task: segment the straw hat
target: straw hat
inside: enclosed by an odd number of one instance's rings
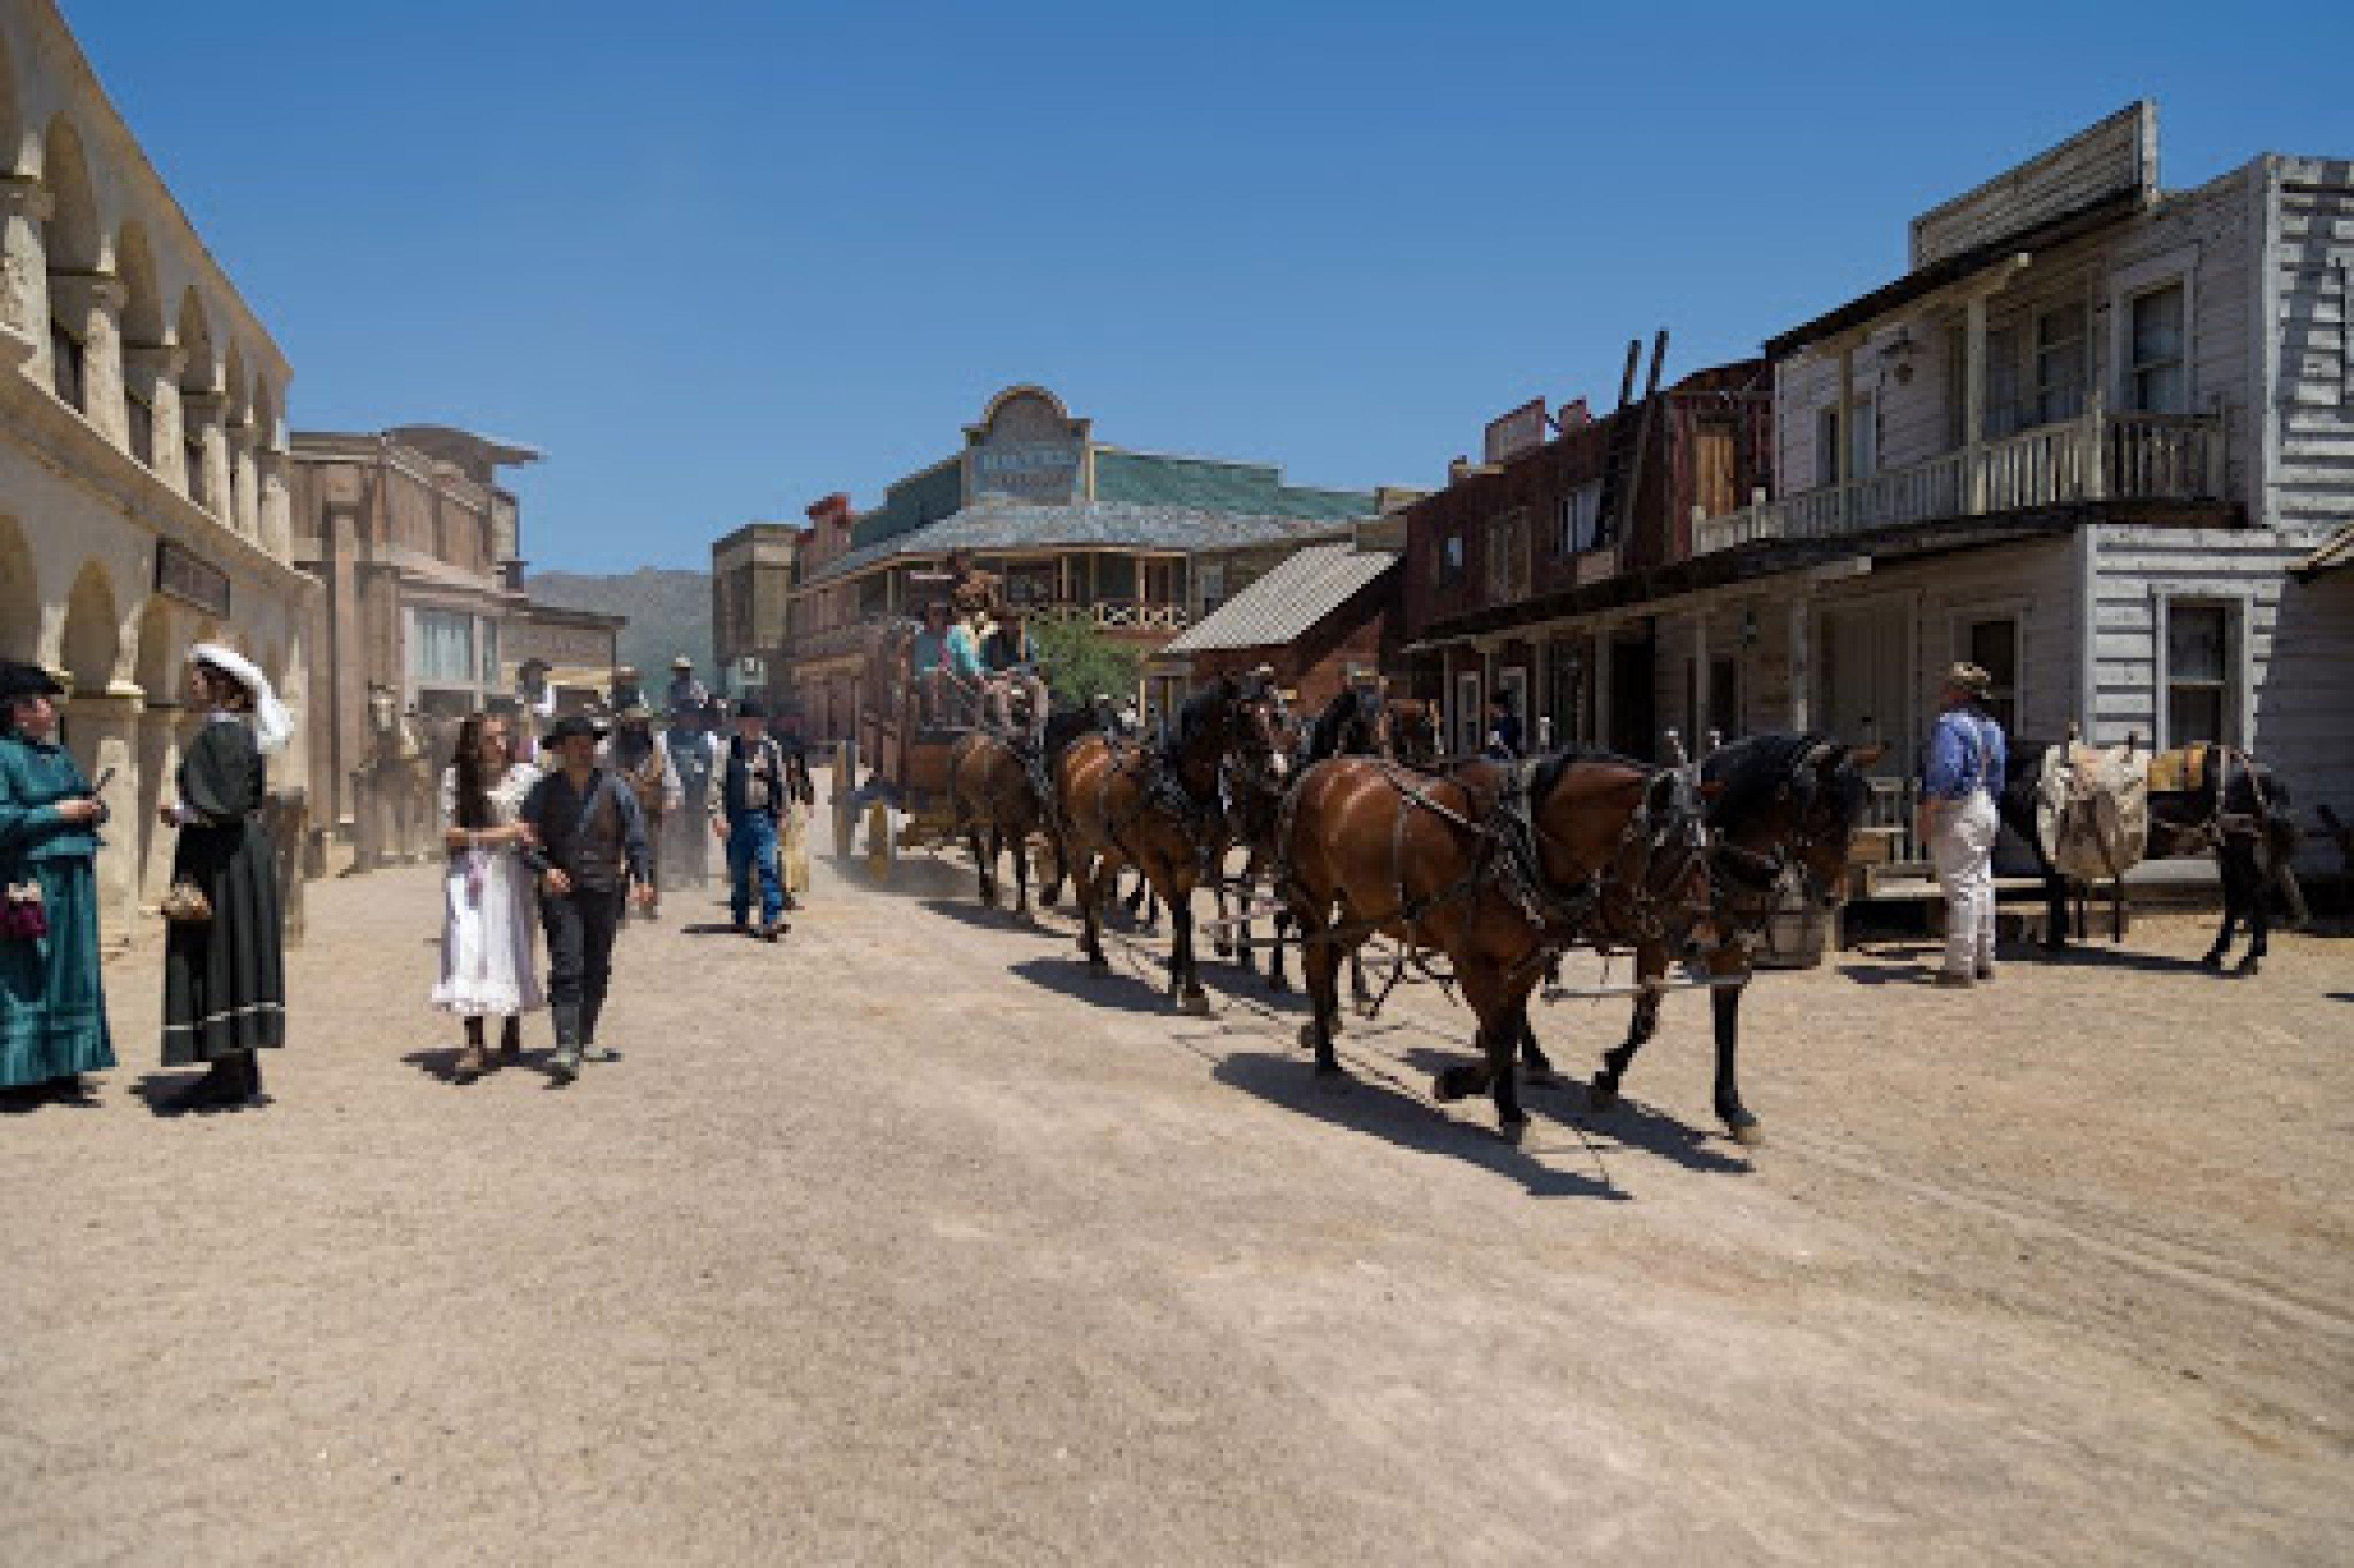
[[[1982,667],[1966,661],[1959,661],[1951,665],[1945,678],[1945,685],[1961,691],[1975,698],[1984,700],[1990,696],[1993,685],[1992,676]]]

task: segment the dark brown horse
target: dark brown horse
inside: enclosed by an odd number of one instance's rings
[[[1016,918],[1029,919],[1028,847],[1031,838],[1047,826],[1045,805],[1029,768],[1008,742],[992,734],[975,732],[961,736],[951,748],[949,762],[949,796],[959,832],[965,836],[977,869],[981,901],[992,908],[998,906],[997,862],[1003,849],[1012,848],[1017,894]]]
[[[1443,1101],[1490,1088],[1504,1136],[1516,1141],[1525,1128],[1512,1061],[1526,1027],[1522,1008],[1550,954],[1573,945],[1611,943],[1635,948],[1639,980],[1655,986],[1713,917],[1701,794],[1688,772],[1658,770],[1619,757],[1563,753],[1521,764],[1468,763],[1439,778],[1379,759],[1339,758],[1315,764],[1287,800],[1278,838],[1280,887],[1299,926],[1313,1020],[1301,1030],[1322,1075],[1341,1072],[1331,1040],[1340,1024],[1336,982],[1341,956],[1377,931],[1398,942],[1444,951],[1477,1021],[1482,1060],[1441,1073],[1434,1090]]]
[[[1748,960],[1793,882],[1812,903],[1828,909],[1841,899],[1853,841],[1867,808],[1869,790],[1862,773],[1884,753],[1878,745],[1853,750],[1819,734],[1762,734],[1719,747],[1700,765],[1710,838],[1711,877],[1718,929],[1732,938],[1709,956],[1709,973],[1746,974]],[[1760,1142],[1757,1119],[1741,1102],[1737,1068],[1741,987],[1718,987],[1711,994],[1715,1051],[1714,1109],[1736,1141]],[[1627,1040],[1607,1053],[1589,1088],[1589,1103],[1597,1110],[1613,1107],[1630,1062],[1656,1031],[1663,993],[1649,990],[1637,999]],[[1531,1033],[1523,1035],[1523,1058],[1532,1076],[1550,1074],[1550,1065]]]
[[[1072,744],[1056,761],[1055,786],[1059,830],[1084,924],[1080,946],[1093,967],[1108,965],[1101,944],[1101,901],[1120,868],[1140,871],[1172,916],[1172,993],[1186,1010],[1205,1014],[1209,1005],[1194,956],[1191,898],[1194,889],[1212,879],[1231,836],[1225,803],[1234,781],[1282,773],[1288,764],[1277,742],[1278,704],[1265,683],[1225,677],[1187,701],[1165,738],[1143,745],[1090,734]]]
[[[2272,769],[2234,747],[2210,746],[2189,788],[2148,793],[2149,835],[2145,859],[2188,858],[2212,853],[2216,857],[2224,903],[2221,927],[2202,963],[2211,969],[2222,969],[2237,929],[2244,922],[2251,940],[2235,972],[2255,976],[2269,951],[2270,890],[2277,887],[2295,912],[2303,905],[2291,863],[2301,836],[2291,812],[2289,789]],[[2023,742],[2011,753],[2009,773],[1998,806],[2001,819],[2033,852],[2047,889],[2046,946],[2056,951],[2067,943],[2069,883],[2044,853],[2037,826],[2038,774],[2048,747]]]

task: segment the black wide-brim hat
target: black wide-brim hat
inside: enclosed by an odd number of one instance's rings
[[[765,719],[769,716],[765,703],[757,697],[746,697],[737,704],[735,715],[738,718],[753,718]]]
[[[66,689],[47,669],[37,664],[11,660],[0,662],[0,701],[11,701],[24,697],[62,695]]]
[[[577,736],[600,739],[606,735],[606,727],[586,715],[576,714],[560,718],[546,736],[546,743],[554,746]]]

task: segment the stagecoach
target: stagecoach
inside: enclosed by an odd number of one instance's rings
[[[863,852],[874,876],[886,878],[903,848],[937,849],[952,841],[956,821],[949,789],[950,751],[968,727],[926,724],[907,659],[916,624],[902,620],[870,629],[853,735],[834,747],[832,804],[834,853],[846,860]]]

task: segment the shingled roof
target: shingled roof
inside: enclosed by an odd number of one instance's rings
[[[1293,554],[1169,644],[1161,652],[1175,654],[1282,645],[1295,640],[1395,566],[1399,557],[1388,551],[1363,551],[1345,542],[1308,546]]]
[[[1098,501],[1049,505],[991,497],[984,499],[940,521],[844,554],[810,579],[812,584],[839,580],[891,559],[938,557],[958,550],[981,555],[1061,549],[1109,549],[1187,554],[1273,543],[1329,531],[1329,524],[1292,516],[1237,514],[1193,507]]]

